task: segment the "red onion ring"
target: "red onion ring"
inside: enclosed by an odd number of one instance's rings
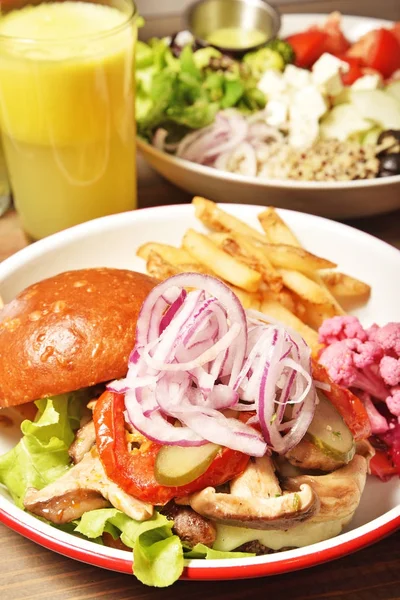
[[[237,297],[226,285],[211,276],[194,273],[186,273],[172,277],[155,287],[144,302],[138,318],[135,347],[131,354],[126,379],[109,384],[108,389],[125,394],[126,417],[135,428],[148,438],[163,444],[186,446],[200,445],[209,441],[256,456],[262,456],[270,449],[283,454],[299,442],[307,430],[313,416],[316,402],[316,395],[311,373],[310,350],[298,334],[276,322],[268,324],[266,315],[253,311],[244,311]],[[223,414],[226,409],[241,411],[255,410],[255,414],[247,424]],[[292,407],[289,421],[286,414],[289,403]],[[171,420],[179,420],[182,427],[175,427]],[[261,433],[250,425],[259,423]]]

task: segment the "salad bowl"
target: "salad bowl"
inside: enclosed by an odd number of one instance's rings
[[[174,156],[158,149],[142,139],[138,138],[138,148],[145,160],[160,174],[172,183],[190,193],[204,196],[218,202],[245,203],[263,205],[270,204],[279,207],[337,219],[347,219],[389,212],[400,208],[400,175],[371,179],[332,182],[283,180],[258,178],[222,171]],[[343,32],[349,40],[354,41],[366,33],[378,28],[391,26],[391,22],[372,18],[343,15],[341,20]],[[304,31],[312,25],[323,24],[326,20],[326,14],[290,14],[282,16],[282,24],[279,36],[285,37],[299,31]]]
[[[66,270],[105,266],[145,271],[144,261],[136,256],[136,251],[141,244],[152,240],[177,245],[188,227],[203,230],[194,215],[194,206],[157,207],[101,218],[54,235],[26,248],[0,264],[0,294],[6,303],[24,288],[33,283]],[[397,477],[385,483],[369,476],[361,502],[352,521],[340,536],[301,548],[251,558],[187,561],[183,575],[186,579],[203,580],[234,579],[271,575],[313,566],[346,555],[378,540],[396,530],[400,525],[400,484]],[[350,227],[312,215],[282,210],[281,215],[308,250],[337,262],[348,274],[362,279],[372,286],[371,300],[357,312],[362,323],[400,321],[399,301],[400,287],[398,276],[400,265],[400,253],[389,245]],[[18,508],[4,488],[0,488],[0,521],[24,536],[52,550],[83,562],[121,572],[132,573],[132,553],[96,544],[53,527]],[[19,424],[14,418],[13,423],[0,423],[0,455],[12,448],[19,439]],[[258,206],[230,204],[225,209],[257,228]]]

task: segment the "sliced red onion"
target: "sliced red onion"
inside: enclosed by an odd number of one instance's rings
[[[217,115],[214,123],[202,129],[194,131],[183,138],[178,147],[176,154],[180,157],[202,164],[205,160],[206,151],[215,146],[216,141],[227,140],[231,134],[231,130],[229,122],[222,112]]]
[[[152,142],[158,149],[175,153],[178,157],[204,165],[227,171],[238,172],[252,177],[261,175],[259,171],[257,157],[259,152],[263,152],[265,156],[269,155],[272,147],[278,144],[284,148],[286,144],[284,135],[278,128],[267,124],[265,111],[260,111],[250,116],[245,115],[236,109],[221,110],[217,115],[213,123],[201,129],[195,130],[184,136],[177,145],[166,143],[166,132],[161,127],[157,130]],[[261,161],[265,163],[266,157]]]
[[[271,449],[284,454],[304,436],[313,415],[316,401],[315,389],[311,378],[310,351],[300,336],[280,323],[267,324],[268,317],[254,311],[244,311],[237,297],[225,284],[212,277],[194,272],[175,276],[163,282],[151,291],[144,303],[138,318],[136,346],[131,354],[126,378],[108,385],[110,390],[125,394],[126,417],[137,430],[150,439],[163,444],[189,446],[212,442],[256,456],[261,456]],[[235,418],[229,418],[221,412],[227,409],[256,412],[247,424]],[[290,403],[292,407],[290,419],[285,421],[286,407]],[[171,423],[178,419],[182,426],[177,428]],[[256,423],[261,427],[261,433],[253,428]]]
[[[206,151],[204,155],[205,158],[211,157],[215,157],[224,152],[235,149],[237,146],[245,140],[248,132],[248,122],[238,113],[231,113],[228,118],[229,119],[230,135],[229,139],[220,141],[221,142],[215,144]]]
[[[173,371],[190,370],[215,360],[221,352],[224,352],[234,341],[240,333],[240,327],[236,322],[227,333],[211,347],[205,352],[191,361],[182,363],[172,363],[159,361],[152,357],[144,351],[142,356],[147,365],[152,368],[164,371]]]
[[[153,137],[152,143],[158,150],[163,151],[165,150],[165,142],[168,135],[168,131],[162,128],[158,128],[155,133]]]
[[[186,290],[182,290],[181,294],[178,297],[170,306],[166,313],[163,316],[160,322],[159,327],[159,334],[161,334],[164,330],[170,323],[172,319],[181,306],[182,306],[183,302],[187,295]]]

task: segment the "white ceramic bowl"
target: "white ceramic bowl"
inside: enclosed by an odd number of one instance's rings
[[[143,261],[135,256],[137,247],[144,242],[156,240],[177,245],[188,226],[204,230],[195,218],[192,205],[160,207],[105,217],[57,234],[28,247],[0,264],[0,293],[7,302],[27,285],[66,270],[98,266],[116,267],[143,270]],[[208,561],[192,560],[186,565],[184,577],[191,579],[230,579],[261,576],[285,572],[314,565],[343,556],[382,538],[400,526],[400,484],[398,478],[385,483],[369,478],[359,507],[352,522],[342,534],[335,538],[302,548],[254,558]],[[373,290],[371,300],[358,314],[365,325],[374,321],[382,324],[389,320],[400,320],[400,282],[398,276],[400,269],[400,252],[388,245],[366,234],[341,224],[317,217],[289,211],[281,211],[282,215],[307,249],[337,262],[342,270],[371,284]],[[104,547],[60,531],[33,517],[15,506],[5,489],[0,489],[0,521],[32,540],[55,551],[91,564],[131,574],[132,553]],[[226,205],[226,210],[258,227],[256,215],[261,209],[250,205]],[[0,429],[0,454],[13,447],[19,437],[19,431],[16,427]]]
[[[142,154],[152,167],[169,181],[194,195],[201,195],[215,201],[264,205],[269,204],[280,207],[333,218],[351,218],[388,212],[400,208],[400,175],[387,178],[344,182],[302,182],[258,179],[224,172],[169,155],[156,149],[142,140],[138,140],[138,146]],[[381,27],[391,27],[389,21],[363,17],[343,16],[343,31],[350,40],[356,40],[366,32]],[[323,23],[326,19],[326,15],[316,14],[292,14],[282,16],[281,36],[286,36],[299,31],[303,31],[313,24]]]

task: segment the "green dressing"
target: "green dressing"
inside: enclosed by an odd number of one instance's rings
[[[234,49],[243,49],[257,46],[266,42],[267,40],[267,35],[262,31],[255,29],[248,30],[237,27],[226,27],[224,28],[220,28],[213,31],[206,36],[206,41],[213,45],[220,47]]]

